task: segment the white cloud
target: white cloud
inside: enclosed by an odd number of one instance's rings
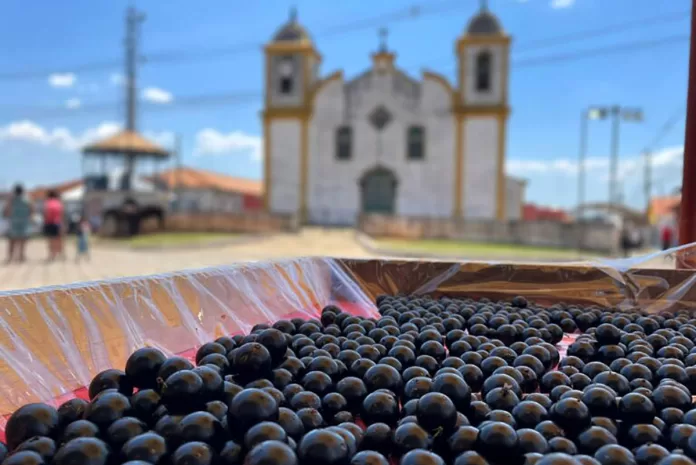
[[[79,151],[87,144],[113,135],[122,129],[122,124],[110,121],[105,121],[96,126],[78,133],[63,127],[58,127],[50,129],[28,120],[24,120],[11,123],[5,126],[0,126],[0,145],[4,142],[21,142],[55,148],[64,151]],[[142,136],[166,148],[172,148],[174,140],[174,134],[167,131],[146,131]]]
[[[44,128],[36,123],[28,120],[24,120],[11,123],[5,126],[0,126],[0,142],[7,141],[14,141],[37,144],[44,146],[50,146],[65,151],[73,151],[81,149],[85,145],[94,141],[114,134],[121,128],[120,124],[112,122],[104,122],[97,126],[86,130],[80,133],[74,133],[68,129],[63,127],[58,127],[51,129]]]
[[[560,158],[549,160],[509,160],[506,166],[507,173],[511,175],[538,174],[562,174],[573,175],[577,174],[579,165],[577,159]],[[652,168],[680,167],[683,159],[683,146],[665,148],[652,154]],[[619,178],[635,173],[644,167],[644,158],[641,154],[623,158],[619,164]],[[588,172],[594,171],[607,170],[609,166],[609,157],[588,157],[585,162],[585,167]]]
[[[574,5],[575,1],[576,0],[551,0],[551,7],[555,9],[559,9],[568,8]]]
[[[174,148],[175,138],[175,133],[168,131],[145,131],[142,136],[166,149],[171,150]]]
[[[260,161],[262,157],[263,145],[263,141],[261,137],[238,131],[223,133],[211,128],[207,128],[198,132],[196,136],[194,151],[195,155],[199,156],[244,153],[249,153],[254,161]]]
[[[169,92],[159,88],[153,87],[148,87],[143,90],[142,95],[145,100],[152,103],[163,104],[167,104],[173,102],[173,95]]]
[[[77,98],[72,98],[67,100],[66,100],[65,104],[68,109],[76,109],[80,107],[81,105],[81,100]]]
[[[118,73],[112,73],[109,78],[109,81],[112,85],[117,86],[121,86],[124,84],[125,80],[124,76],[122,74]]]
[[[75,83],[77,79],[76,75],[73,73],[54,73],[48,76],[48,82],[51,87],[62,88],[67,88],[72,87]]]

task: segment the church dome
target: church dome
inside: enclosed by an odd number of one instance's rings
[[[499,35],[503,33],[503,30],[498,18],[488,11],[486,10],[481,10],[477,15],[472,18],[467,27],[466,32],[469,35]]]
[[[275,34],[272,39],[273,42],[312,42],[310,35],[307,31],[297,20],[297,15],[295,10],[292,10],[288,22],[281,26]]]

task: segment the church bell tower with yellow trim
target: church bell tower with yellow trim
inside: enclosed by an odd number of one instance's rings
[[[482,0],[479,11],[470,21],[465,31],[456,43],[455,52],[458,63],[456,98],[454,111],[456,128],[455,137],[455,172],[453,212],[454,217],[495,219],[502,221],[506,219],[506,186],[505,163],[507,122],[510,111],[508,99],[510,36],[505,33],[497,17],[489,11],[487,1]],[[473,182],[481,182],[484,187],[494,185],[494,190],[487,198],[496,198],[493,204],[477,202],[474,194],[482,194]]]
[[[296,11],[292,9],[288,20],[274,35],[271,41],[264,47],[265,63],[265,96],[263,113],[264,163],[264,203],[268,213],[297,214],[302,222],[306,219],[309,163],[309,124],[312,112],[312,90],[318,79],[318,70],[321,59],[306,29],[299,24]]]

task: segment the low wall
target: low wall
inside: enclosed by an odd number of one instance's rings
[[[362,216],[359,221],[359,230],[372,237],[386,237],[415,240],[422,239],[445,239],[475,242],[485,242],[508,243],[536,246],[567,248],[576,248],[580,246],[586,250],[612,254],[617,251],[619,243],[619,233],[613,225],[599,224],[564,223],[548,221],[512,221],[506,222],[465,220],[459,219],[392,216],[371,214]]]
[[[261,212],[252,213],[173,213],[168,215],[165,222],[166,231],[185,232],[219,232],[242,233],[266,233],[282,231],[295,231],[299,227],[296,218],[292,216],[271,215]]]

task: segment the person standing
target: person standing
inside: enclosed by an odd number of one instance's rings
[[[630,257],[633,246],[633,227],[631,223],[624,221],[623,226],[621,232],[620,242],[622,252],[624,257]]]
[[[674,232],[673,228],[671,224],[668,223],[663,225],[661,232],[661,236],[662,248],[663,251],[667,250],[672,247],[672,245],[674,238]]]
[[[31,203],[25,194],[23,186],[19,184],[15,186],[12,198],[8,202],[3,212],[3,216],[8,220],[8,246],[6,263],[11,263],[16,258],[19,263],[24,262],[26,258],[25,254],[26,244],[29,237],[29,229],[33,213],[33,209]]]
[[[79,221],[77,225],[77,247],[76,262],[80,262],[82,257],[89,261],[89,235],[91,230],[90,225],[85,216],[82,216]]]
[[[64,210],[63,205],[56,191],[52,190],[48,192],[47,198],[44,204],[44,236],[46,237],[48,245],[48,261],[52,261],[63,254],[62,235]]]

